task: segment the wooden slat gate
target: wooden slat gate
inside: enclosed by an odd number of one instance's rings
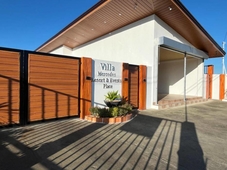
[[[55,55],[38,53],[19,50],[4,49],[0,51],[0,125],[6,125],[18,123],[24,125],[29,122],[50,119],[75,116],[79,116],[80,102],[79,96],[80,72],[80,59],[78,58]]]
[[[10,51],[0,50],[0,125],[5,125],[15,123],[19,123],[19,103],[20,79],[19,68],[20,70],[20,52],[16,51]]]
[[[29,54],[28,66],[29,98],[29,121],[43,120],[63,117],[78,116],[79,114],[79,59],[70,58],[56,57],[45,55],[33,54]]]

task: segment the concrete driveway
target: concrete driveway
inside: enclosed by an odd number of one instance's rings
[[[116,170],[121,169],[136,169],[140,170],[145,169],[184,169],[203,170],[207,169],[216,170],[227,170],[227,102],[213,101],[209,101],[205,103],[165,110],[149,110],[143,111],[128,123],[117,124],[113,125],[95,124],[77,119],[69,119],[30,125],[25,127],[13,128],[4,128],[0,129],[0,169],[2,170],[51,169],[112,169]]]

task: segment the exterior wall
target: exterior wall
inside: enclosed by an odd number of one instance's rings
[[[152,51],[154,36],[153,32],[154,16],[150,16],[143,19],[106,35],[83,45],[74,49],[73,54],[76,56],[85,56],[90,57],[101,60],[104,59],[109,61],[122,62],[136,64],[153,65],[151,58],[152,57]]]
[[[62,46],[50,52],[52,54],[56,54],[63,55],[64,53],[64,49],[63,51],[64,47],[65,46]]]
[[[207,98],[208,88],[207,90],[208,86],[208,80],[207,76],[209,75],[205,74],[204,73],[203,80],[203,98]]]
[[[52,54],[67,55],[72,55],[72,49],[68,47],[63,45],[63,46],[60,47],[50,52]]]
[[[187,41],[180,35],[174,30],[159,18],[158,16],[154,15],[154,37],[153,56],[157,56],[153,58],[153,63],[155,63],[153,66],[153,84],[152,88],[153,92],[152,97],[152,101],[153,103],[157,103],[159,90],[161,85],[163,84],[158,83],[159,81],[158,79],[160,74],[159,69],[159,58],[158,56],[160,55],[159,52],[159,47],[158,42],[160,37],[164,37],[163,36],[171,39],[175,41],[189,45],[192,45]],[[177,92],[172,91],[175,93]],[[172,88],[173,89],[176,87]],[[177,93],[179,93],[178,91]],[[162,87],[161,88],[162,90]]]
[[[152,85],[153,84],[152,77],[152,67],[147,67],[147,82],[146,95],[147,93],[146,98],[146,107],[148,108],[152,108],[152,100],[151,96],[153,96]]]
[[[212,90],[212,99],[214,99],[219,100],[220,88],[220,75],[218,74],[213,74],[213,76],[212,83],[213,81]]]
[[[113,62],[121,62],[139,65],[144,65],[148,66],[148,72],[149,70],[147,81],[151,83],[147,86],[147,108],[151,108],[149,106],[157,103],[158,89],[158,72],[159,55],[159,51],[158,38],[164,36],[181,43],[186,43],[184,44],[191,45],[186,40],[164,22],[160,18],[155,15],[152,15],[136,22],[119,29],[85,44],[75,48],[71,52],[71,49],[64,46],[60,47],[51,53],[77,56],[81,57],[84,56],[99,60],[105,60]],[[195,94],[194,90],[189,93]],[[170,90],[174,92],[175,87]]]
[[[221,77],[220,74],[212,74],[212,90],[211,99],[219,100],[223,99],[220,96],[220,95],[222,88],[220,82]],[[209,90],[208,89],[209,87],[207,81],[208,81],[207,76],[209,75],[205,74],[204,75],[204,88],[205,96],[206,98],[206,94]],[[224,89],[225,94],[224,98],[225,102],[227,98],[227,75],[225,75],[225,85],[224,87],[225,91]]]
[[[72,55],[72,49],[66,46],[62,46],[64,47],[63,50],[65,51],[63,51],[65,55]]]
[[[179,94],[183,95],[184,93],[184,61],[183,59],[181,60],[175,60],[163,62],[162,61],[159,65],[159,71],[158,88],[158,92],[161,94]],[[203,96],[203,66],[203,61],[200,59],[191,58],[187,58],[187,65],[186,86],[186,93],[187,95],[198,96]]]
[[[117,90],[121,95],[122,87],[122,63],[118,62],[113,62],[101,60],[93,60],[92,63],[92,92],[93,90],[92,97],[92,106],[106,106],[104,103],[104,99],[105,99],[104,95],[105,95],[110,91],[115,91]]]
[[[157,39],[164,36],[171,39],[181,43],[186,44],[192,46],[191,44],[180,35],[168,25],[158,17],[159,16],[154,15],[154,21],[155,19],[154,26],[154,38]]]

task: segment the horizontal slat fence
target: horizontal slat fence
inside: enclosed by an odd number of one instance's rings
[[[20,66],[19,62],[20,58],[20,54],[19,52],[15,52],[0,50],[0,125],[7,125],[17,123],[19,123],[19,91],[20,85],[19,80],[20,82],[20,76],[19,72]]]
[[[79,116],[79,111],[80,101],[79,97],[80,79],[80,59],[71,57],[39,53],[20,50],[9,49],[1,48],[0,51],[0,126],[16,124],[26,124],[30,122],[51,119],[66,117]]]
[[[29,121],[43,120],[63,117],[67,117],[79,115],[79,60],[68,58],[52,57],[52,56],[33,54],[29,54],[29,67],[28,71],[29,79],[28,78],[29,86]]]

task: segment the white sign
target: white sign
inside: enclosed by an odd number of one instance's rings
[[[93,66],[92,85],[93,89],[92,89],[94,93],[93,94],[93,106],[102,106],[106,105],[104,103],[105,95],[110,91],[115,91],[117,90],[121,95],[122,77],[122,63],[105,61],[101,60],[93,60]]]

